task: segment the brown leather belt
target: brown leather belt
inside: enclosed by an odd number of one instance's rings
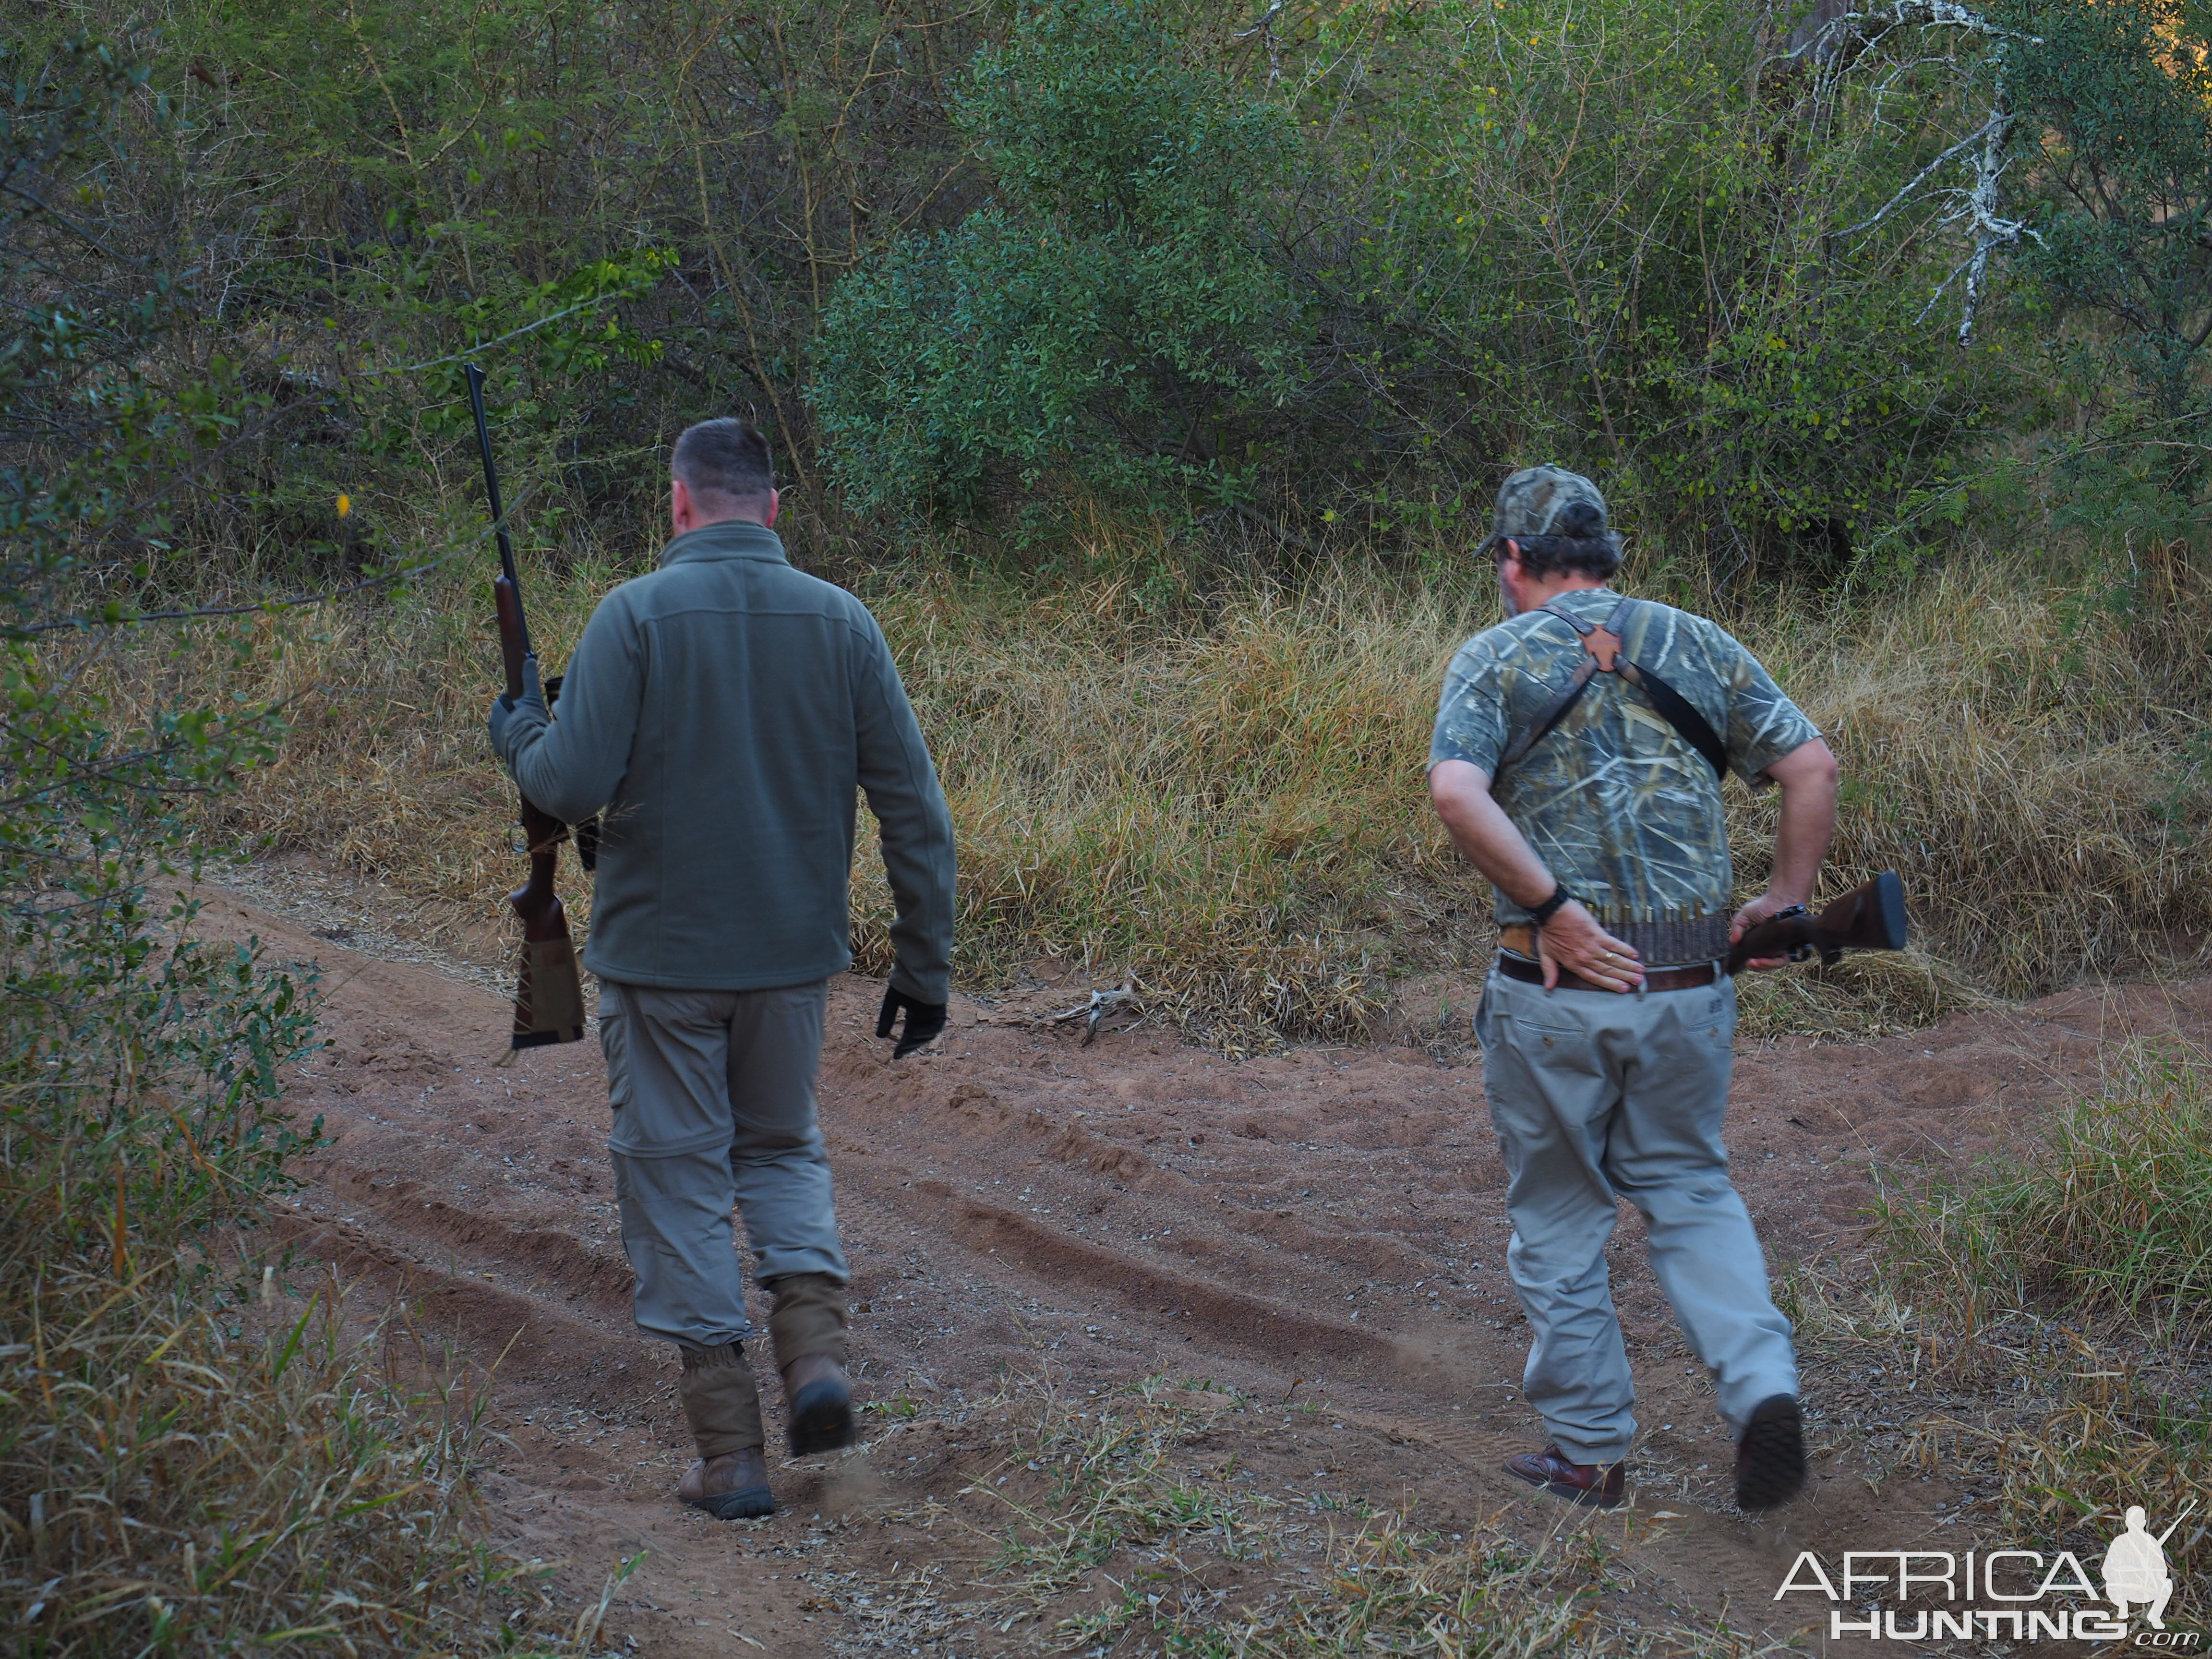
[[[1729,949],[1730,918],[1723,914],[1711,916],[1648,923],[1608,922],[1601,925],[1634,949],[1642,961],[1667,964],[1696,963],[1725,957]],[[1538,957],[1534,928],[1526,921],[1502,926],[1498,939],[1501,946],[1532,961]]]
[[[1708,963],[1690,966],[1646,970],[1643,988],[1649,992],[1664,992],[1712,986],[1719,975],[1716,964]],[[1544,976],[1541,964],[1501,952],[1497,960],[1497,969],[1506,977],[1520,981],[1541,985]],[[1559,971],[1556,988],[1595,991],[1613,994],[1613,988],[1589,981],[1562,967]]]

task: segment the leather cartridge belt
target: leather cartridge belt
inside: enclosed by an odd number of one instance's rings
[[[1730,917],[1723,914],[1704,917],[1655,922],[1600,922],[1606,931],[1634,948],[1644,963],[1686,963],[1690,966],[1645,968],[1644,989],[1651,991],[1694,988],[1712,984],[1718,976],[1717,964],[1729,954]],[[1525,922],[1501,926],[1498,939],[1502,951],[1516,954],[1499,957],[1499,969],[1513,979],[1541,983],[1534,927]],[[1558,983],[1568,988],[1603,989],[1563,969]]]
[[[1663,965],[1709,963],[1724,959],[1729,952],[1731,917],[1723,914],[1698,918],[1651,922],[1599,922],[1605,931],[1632,947],[1644,963]],[[1527,922],[1501,926],[1499,939],[1501,947],[1532,959],[1536,958],[1535,929]]]
[[[1692,966],[1645,970],[1643,989],[1648,992],[1662,992],[1703,988],[1714,984],[1720,973],[1717,963],[1706,963]],[[1497,969],[1506,977],[1528,983],[1541,984],[1544,975],[1540,963],[1502,952],[1497,959]],[[1614,995],[1613,988],[1597,985],[1561,967],[1555,988],[1604,992]]]

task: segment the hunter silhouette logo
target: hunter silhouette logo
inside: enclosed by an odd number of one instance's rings
[[[2012,1547],[1958,1553],[1923,1550],[1848,1551],[1834,1570],[1813,1551],[1801,1552],[1774,1595],[1778,1601],[1796,1593],[1819,1595],[1830,1602],[1827,1635],[1832,1643],[1851,1637],[1916,1643],[1934,1640],[2125,1642],[2130,1646],[2194,1656],[2204,1652],[2203,1631],[2168,1631],[2164,1618],[2178,1585],[2165,1547],[2198,1504],[2192,1499],[2162,1532],[2150,1532],[2146,1508],[2133,1504],[2124,1511],[2124,1529],[2113,1538],[2100,1559]],[[2139,1613],[2143,1626],[2130,1635],[2131,1619]]]
[[[2146,1510],[2140,1505],[2129,1507],[2124,1515],[2126,1530],[2113,1540],[2103,1558],[2102,1574],[2106,1600],[2113,1605],[2117,1620],[2128,1620],[2131,1607],[2141,1607],[2151,1628],[2164,1630],[2163,1614],[2175,1587],[2165,1558],[2164,1544],[2195,1506],[2193,1500],[2165,1531],[2154,1536],[2148,1531]]]

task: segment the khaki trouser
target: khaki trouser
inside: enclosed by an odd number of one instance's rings
[[[1491,974],[1476,1018],[1490,1109],[1509,1176],[1510,1271],[1534,1336],[1523,1388],[1562,1451],[1577,1463],[1622,1461],[1635,1435],[1632,1382],[1603,1255],[1624,1197],[1647,1219],[1649,1261],[1694,1353],[1714,1373],[1722,1413],[1739,1426],[1765,1398],[1797,1391],[1790,1324],[1771,1303],[1761,1249],[1743,1202],[1730,1183],[1721,1133],[1732,1066],[1735,988],[1726,978],[1706,988],[1634,994],[1544,989]]]
[[[827,983],[747,991],[673,991],[602,981],[599,1015],[614,1121],[610,1142],[625,1249],[637,1279],[633,1308],[639,1329],[693,1350],[718,1348],[750,1335],[740,1261],[733,1247],[732,1208],[741,1213],[763,1286],[795,1275],[823,1274],[841,1286],[849,1279],[836,1228],[830,1169],[817,1115],[816,1091]],[[834,1350],[842,1358],[842,1317]],[[780,1364],[799,1354],[778,1352]]]

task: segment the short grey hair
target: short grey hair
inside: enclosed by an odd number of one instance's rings
[[[716,494],[740,501],[765,499],[775,489],[771,455],[765,437],[744,420],[732,416],[705,421],[689,427],[677,440],[672,456],[671,473],[693,492]]]

